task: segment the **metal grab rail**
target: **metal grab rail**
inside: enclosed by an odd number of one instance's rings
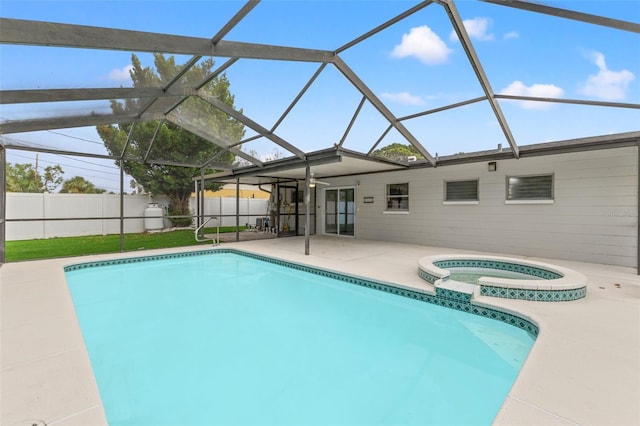
[[[220,232],[219,234],[220,222],[218,216],[213,216],[208,218],[205,222],[196,228],[194,233],[195,239],[198,242],[213,241],[214,246],[220,244]],[[219,220],[216,228],[216,238],[207,237],[206,235],[200,235],[200,231],[213,219]]]

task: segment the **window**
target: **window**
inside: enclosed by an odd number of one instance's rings
[[[401,184],[388,184],[386,190],[387,206],[386,211],[409,211],[409,183],[403,183]]]
[[[445,181],[444,202],[474,202],[479,200],[478,195],[478,180],[453,181]]]
[[[507,176],[506,201],[553,201],[554,197],[553,192],[553,174],[547,175],[523,176]]]

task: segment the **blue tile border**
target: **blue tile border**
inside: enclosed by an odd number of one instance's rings
[[[436,288],[436,296],[418,291],[401,288],[388,284],[313,267],[234,249],[209,249],[198,251],[107,260],[82,263],[65,266],[63,271],[68,272],[96,267],[127,264],[214,254],[229,253],[240,255],[298,270],[381,291],[461,311],[494,319],[514,326],[524,330],[533,337],[537,337],[539,330],[537,325],[530,321],[517,315],[503,312],[499,310],[475,305],[470,302],[473,295],[442,288]],[[433,283],[439,278],[420,270],[422,278]]]
[[[230,252],[230,249],[210,249],[206,250],[202,250],[190,252],[158,255],[116,259],[90,262],[68,265],[63,268],[65,272],[95,267],[116,265],[137,263],[151,261],[162,260],[174,258],[180,258],[204,255],[219,252]]]
[[[586,287],[564,290],[546,290],[526,289],[508,288],[480,285],[480,294],[484,296],[497,297],[512,299],[520,299],[532,301],[559,302],[576,300],[586,297]]]
[[[527,265],[504,261],[492,260],[486,260],[480,259],[476,260],[472,259],[452,259],[432,262],[435,266],[444,269],[459,267],[465,268],[483,268],[516,272],[531,276],[548,280],[562,278],[562,274],[542,268]]]

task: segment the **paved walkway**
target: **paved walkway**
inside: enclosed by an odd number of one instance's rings
[[[587,298],[576,301],[549,303],[479,297],[476,302],[518,312],[532,318],[540,327],[540,334],[519,376],[495,421],[498,425],[640,425],[640,279],[633,269],[543,258],[528,258],[573,269],[589,277]],[[96,385],[64,277],[63,265],[93,260],[135,256],[130,254],[95,256],[7,264],[0,268],[0,287],[2,328],[1,343],[2,348],[0,425],[31,425],[39,419],[50,425],[102,425],[106,422]],[[428,290],[432,287],[417,276],[417,259],[429,255],[464,252],[459,250],[384,242],[314,236],[311,240],[309,257],[304,255],[304,237],[224,243],[219,247],[231,247],[355,275]],[[174,249],[135,253],[142,255],[179,251]],[[181,250],[202,250],[201,246]]]

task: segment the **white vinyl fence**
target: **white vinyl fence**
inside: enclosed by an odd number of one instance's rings
[[[6,193],[6,241],[75,236],[120,234],[120,194],[70,194],[48,193]],[[149,221],[145,224],[145,211],[150,203],[149,195],[124,195],[124,216],[139,217],[124,220],[124,233],[138,233],[150,228]],[[204,214],[220,217],[220,226],[236,226],[236,198],[204,198]],[[266,216],[269,200],[245,198],[239,201],[240,226],[256,223],[256,218]],[[153,201],[159,205],[166,214],[169,202],[167,198],[155,197]],[[196,210],[195,197],[190,200],[192,215]],[[165,228],[171,228],[171,223],[165,216],[163,222]],[[216,226],[218,221],[212,220],[208,226]],[[154,216],[152,220],[157,224],[158,218]],[[30,219],[27,221],[12,221],[21,219]],[[66,218],[74,220],[58,220]],[[57,219],[45,221],[41,219]]]

